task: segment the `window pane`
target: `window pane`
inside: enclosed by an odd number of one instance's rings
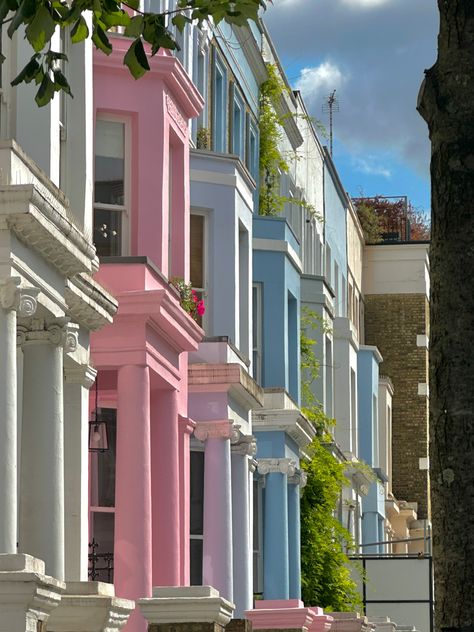
[[[101,420],[106,422],[107,426],[108,450],[97,453],[98,465],[97,470],[98,506],[105,507],[115,507],[115,478],[116,456],[116,409],[100,409],[99,415]]]
[[[194,288],[204,288],[204,256],[204,217],[201,215],[191,215],[190,232],[190,275],[191,283]]]
[[[124,123],[97,119],[96,124],[95,147],[95,201],[106,204],[123,205],[124,201]]]
[[[190,468],[190,531],[191,535],[203,535],[203,512],[204,490],[204,453],[191,451]]]
[[[122,215],[123,211],[116,211],[100,209],[94,209],[94,243],[99,257],[110,256],[121,256],[121,249]]]
[[[203,547],[203,540],[199,539],[192,539],[190,542],[190,585],[202,585],[202,569]]]
[[[93,532],[92,534],[95,546],[90,548],[89,553],[89,579],[95,581],[113,582],[113,566],[114,544],[114,513],[105,513],[95,512],[93,515]]]

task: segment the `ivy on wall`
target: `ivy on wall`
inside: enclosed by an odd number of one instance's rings
[[[320,329],[327,331],[327,325],[315,312],[302,308],[301,327],[302,411],[317,429],[317,435],[309,447],[310,460],[301,464],[307,475],[307,481],[301,501],[301,553],[302,597],[306,605],[316,605],[331,611],[346,611],[361,610],[362,604],[354,581],[351,575],[351,563],[345,552],[351,546],[351,535],[340,523],[335,514],[342,490],[347,481],[344,475],[344,464],[339,462],[327,448],[327,443],[332,440],[328,430],[336,423],[326,416],[311,387],[319,374],[319,361],[314,351],[315,341],[308,335],[308,331]]]
[[[260,115],[259,119],[260,145],[259,163],[260,183],[259,211],[261,215],[273,216],[278,215],[282,211],[287,198],[280,195],[280,174],[289,172],[289,166],[280,153],[279,146],[282,139],[282,121],[276,112],[275,105],[281,95],[287,88],[279,75],[276,65],[267,64],[268,79],[261,85],[260,100]]]

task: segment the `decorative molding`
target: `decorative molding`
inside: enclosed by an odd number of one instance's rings
[[[255,437],[251,435],[244,435],[240,433],[239,440],[231,446],[231,450],[232,454],[238,454],[238,455],[254,457],[257,451],[257,446]]]
[[[32,318],[28,327],[22,324],[17,326],[17,344],[21,346],[31,344],[50,344],[63,348],[66,354],[73,352],[77,349],[78,343],[78,331],[79,327],[77,324],[69,322],[67,317],[64,317],[47,324],[43,318]]]
[[[240,437],[239,426],[235,425],[232,420],[217,420],[215,421],[203,421],[197,422],[194,432],[194,437],[200,441],[204,442],[208,439],[229,439],[232,443],[236,443]]]
[[[301,489],[305,487],[307,483],[307,474],[305,471],[301,470],[296,470],[295,474],[293,476],[289,476],[288,481],[289,485],[290,484],[298,485]]]
[[[289,477],[293,477],[296,472],[296,461],[286,458],[267,458],[258,460],[258,474],[265,475],[272,473],[279,473],[288,475]]]
[[[183,133],[184,134],[188,134],[188,124],[182,115],[174,101],[167,93],[165,96],[166,103],[166,107],[169,115]]]
[[[257,469],[258,465],[258,461],[254,458],[250,458],[248,462],[249,470],[251,473],[255,473]]]
[[[64,369],[65,382],[68,384],[79,384],[85,388],[90,389],[96,380],[97,370],[87,364],[82,364],[69,367],[65,366]]]
[[[20,277],[12,277],[0,280],[0,304],[3,309],[8,310],[17,310],[20,317],[30,317],[35,314],[37,307],[37,296],[39,292],[38,288],[29,287],[21,288],[20,285],[21,280]]]

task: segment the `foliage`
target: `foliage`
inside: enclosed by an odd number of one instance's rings
[[[268,78],[261,86],[260,99],[260,116],[259,120],[260,142],[259,168],[260,174],[260,215],[277,216],[283,209],[286,199],[280,195],[280,172],[287,173],[290,165],[283,159],[279,149],[279,145],[282,138],[282,121],[276,112],[275,105],[280,97],[282,92],[288,90],[281,78],[275,65],[267,64]]]
[[[197,132],[196,147],[203,150],[210,150],[211,146],[211,136],[210,129],[205,127],[200,127]]]
[[[204,300],[199,298],[195,291],[190,284],[186,284],[182,278],[176,277],[170,278],[170,283],[178,292],[180,296],[180,305],[195,321],[199,321],[199,319],[205,312],[205,307]]]
[[[302,596],[305,604],[317,605],[332,611],[343,611],[360,610],[361,606],[360,598],[350,572],[350,563],[344,549],[351,544],[350,534],[340,523],[334,514],[343,486],[346,481],[343,472],[343,466],[326,448],[319,437],[315,437],[310,447],[311,460],[302,465],[307,474],[307,481],[301,502],[301,514]]]
[[[350,572],[350,563],[345,551],[351,544],[351,537],[335,517],[335,511],[341,495],[342,488],[347,481],[344,475],[344,466],[326,449],[325,442],[331,439],[327,434],[329,427],[335,423],[327,417],[312,390],[312,385],[319,375],[319,363],[313,348],[316,343],[308,334],[308,330],[316,330],[321,327],[324,332],[330,331],[327,324],[314,312],[304,307],[301,319],[301,355],[303,412],[316,427],[318,434],[309,447],[310,461],[301,463],[308,476],[301,503],[301,516],[302,596],[306,604],[319,606],[335,611],[359,610],[362,605]]]
[[[212,19],[215,25],[222,21],[241,26],[249,20],[257,20],[259,8],[265,8],[265,0],[178,0],[174,9],[161,14],[141,12],[139,0],[18,0],[0,0],[0,22],[9,24],[7,32],[10,39],[21,26],[25,27],[25,35],[34,53],[30,60],[13,81],[12,85],[34,82],[39,86],[36,96],[37,105],[43,106],[50,102],[56,91],[62,91],[72,96],[68,80],[59,67],[68,60],[64,52],[51,50],[51,39],[57,27],[68,33],[73,45],[90,37],[97,48],[109,56],[112,52],[112,44],[107,35],[119,29],[132,40],[123,60],[134,78],[138,79],[150,69],[148,57],[153,56],[162,48],[174,50],[179,48],[175,38],[175,29],[182,31],[187,23],[195,21],[199,23]],[[91,15],[91,23],[86,18]]]
[[[312,386],[319,375],[320,363],[314,351],[313,347],[317,344],[315,339],[309,336],[309,330],[314,331],[319,329],[324,333],[329,332],[330,329],[326,322],[315,312],[304,306],[301,311],[300,356],[302,377],[301,384],[302,411],[308,419],[314,426],[319,434],[323,435],[330,427],[334,425],[334,420],[330,420],[324,413],[322,406],[314,394]]]
[[[407,241],[412,241],[416,240],[425,241],[430,239],[430,228],[429,221],[423,213],[412,206],[405,197],[395,198],[389,198],[381,196],[376,196],[371,198],[363,197],[354,199],[357,212],[367,243],[378,243],[393,235],[399,235],[396,240]]]

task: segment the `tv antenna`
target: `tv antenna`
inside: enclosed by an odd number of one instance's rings
[[[335,97],[336,90],[333,91],[327,98],[325,102],[322,107],[322,111],[329,114],[329,122],[330,144],[330,154],[332,158],[333,152],[333,113],[339,111],[339,102],[336,96]]]

